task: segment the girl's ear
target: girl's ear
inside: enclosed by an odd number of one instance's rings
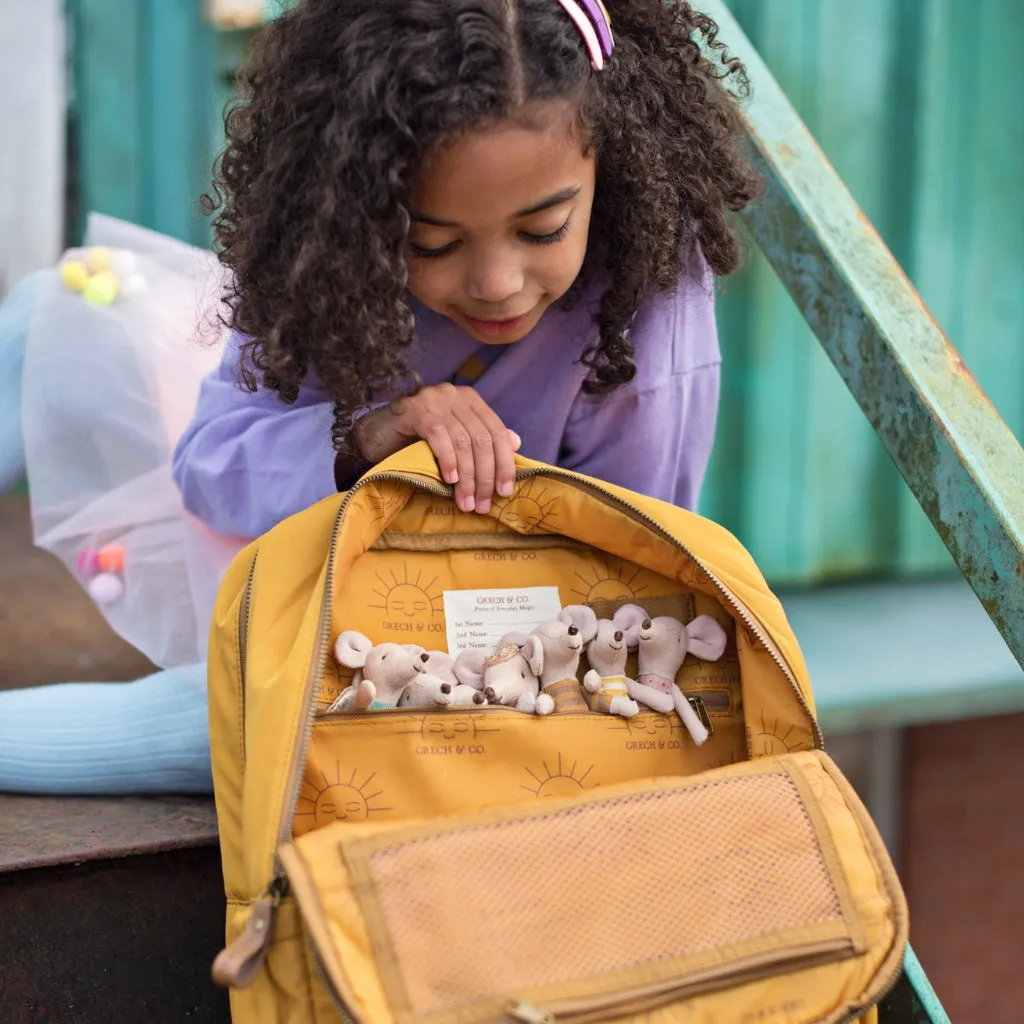
[[[357,631],[349,630],[341,633],[336,640],[334,651],[336,660],[346,667],[356,669],[364,667],[368,655],[373,647],[372,642],[363,634]]]
[[[707,661],[716,661],[723,654],[727,640],[726,632],[720,624],[710,615],[700,615],[685,626],[687,641],[687,651],[694,654],[697,658]]]

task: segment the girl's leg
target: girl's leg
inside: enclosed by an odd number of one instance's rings
[[[208,733],[205,664],[163,671],[133,683],[71,683],[0,692],[0,791],[41,794],[70,794],[211,793],[212,789]]]

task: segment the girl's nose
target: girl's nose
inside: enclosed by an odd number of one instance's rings
[[[470,268],[465,284],[466,293],[475,301],[493,305],[504,303],[513,298],[522,291],[524,284],[524,274],[521,266],[512,253],[496,253],[475,260]],[[498,311],[499,316],[504,313],[516,315],[526,311],[516,309]]]

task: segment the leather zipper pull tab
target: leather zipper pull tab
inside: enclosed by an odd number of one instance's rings
[[[214,960],[211,973],[214,982],[222,987],[244,989],[251,985],[261,969],[272,941],[277,911],[281,901],[287,890],[287,879],[282,875],[275,875],[266,890],[253,904],[250,916],[242,933],[223,949]]]

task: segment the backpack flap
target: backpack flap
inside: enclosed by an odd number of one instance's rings
[[[576,797],[401,825],[332,826],[309,833],[279,851],[289,882],[327,980],[347,1012],[363,1023],[481,1024],[494,1021],[565,1022],[631,1020],[658,1008],[661,1020],[745,1020],[784,1005],[787,1022],[844,1022],[877,1001],[898,975],[907,938],[907,910],[893,867],[861,802],[826,755],[813,751],[748,762],[695,776],[613,786]]]

